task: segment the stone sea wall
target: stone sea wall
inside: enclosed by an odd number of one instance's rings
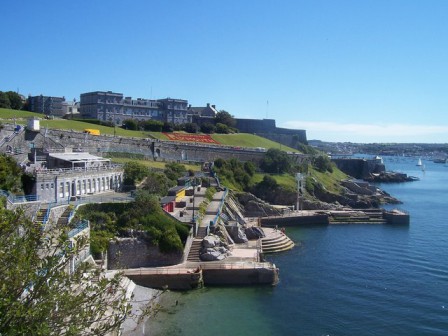
[[[160,252],[158,247],[153,245],[146,241],[138,238],[117,238],[110,241],[108,252],[108,269],[112,270],[115,269],[121,269],[145,267],[154,267],[174,265],[180,263],[183,257],[183,252],[165,254]]]

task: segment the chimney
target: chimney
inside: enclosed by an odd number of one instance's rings
[[[210,103],[207,103],[207,107],[210,107]]]
[[[211,105],[213,109],[216,109],[216,105]]]

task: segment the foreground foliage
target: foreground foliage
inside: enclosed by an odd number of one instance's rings
[[[187,226],[166,215],[161,208],[157,197],[144,190],[139,190],[136,194],[135,202],[129,203],[124,203],[120,204],[114,203],[92,204],[88,204],[79,208],[77,215],[82,218],[90,220],[91,224],[91,251],[95,256],[99,256],[107,250],[110,239],[117,236],[122,237],[127,236],[132,232],[138,231],[146,233],[153,244],[158,246],[161,252],[174,252],[183,250],[183,244],[188,236],[189,230]]]
[[[20,211],[12,212],[0,206],[0,335],[102,335],[117,329],[129,308],[124,290],[120,285],[123,276],[117,274],[109,279],[100,276],[99,271],[92,269],[87,263],[81,263],[73,272],[69,273],[73,261],[79,253],[87,247],[87,236],[82,236],[73,241],[69,241],[66,233],[69,228],[58,228],[58,230],[45,231],[24,217]]]

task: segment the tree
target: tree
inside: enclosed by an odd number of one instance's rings
[[[0,189],[14,192],[18,192],[22,190],[22,183],[21,179],[22,175],[22,172],[16,161],[11,157],[4,154],[0,155]]]
[[[168,194],[168,191],[169,187],[173,186],[174,183],[169,180],[166,176],[165,174],[154,172],[150,172],[150,173],[147,177],[143,187],[144,190],[146,190],[152,194],[155,194],[160,196],[164,196]]]
[[[131,119],[127,119],[123,121],[123,127],[128,130],[137,130],[138,128],[138,124],[135,120]]]
[[[236,123],[236,121],[232,115],[228,112],[224,110],[222,110],[218,112],[215,117],[215,122],[216,124],[220,123],[226,125],[230,128],[231,128],[235,127]]]
[[[11,107],[8,95],[4,92],[0,91],[0,108],[11,108]]]
[[[8,96],[10,103],[10,108],[12,109],[19,110],[23,107],[23,103],[21,98],[19,94],[15,92],[11,91],[6,92],[6,94]]]
[[[130,161],[125,164],[124,169],[124,183],[128,185],[132,185],[143,180],[149,173],[149,168],[142,164],[142,163],[135,161]]]
[[[318,171],[323,172],[329,171],[330,173],[333,172],[333,168],[332,163],[330,159],[327,155],[320,155],[316,157],[315,156],[313,161],[313,165]]]
[[[170,133],[174,131],[174,127],[172,123],[166,122],[163,123],[162,132],[165,132]]]
[[[222,123],[217,123],[215,129],[216,133],[222,134],[226,134],[230,133],[230,130],[228,126]]]
[[[213,123],[205,122],[207,123],[203,123],[200,127],[200,131],[203,133],[207,134],[211,134],[215,132],[215,125],[211,124]]]
[[[81,263],[69,273],[73,259],[85,248],[88,238],[82,235],[74,240],[68,240],[67,227],[60,227],[56,230],[45,231],[25,217],[21,211],[13,212],[0,206],[0,335],[103,335],[118,328],[130,307],[127,303],[126,290],[121,286],[122,276],[119,272],[110,279],[100,276],[99,270],[95,270],[87,263]]]
[[[149,120],[141,122],[141,125],[145,131],[161,132],[164,124],[163,122],[155,120]]]
[[[186,132],[189,133],[197,133],[198,129],[198,125],[195,123],[185,123],[184,126]]]
[[[184,165],[177,163],[174,162],[170,163],[166,163],[164,172],[166,176],[169,180],[174,181],[177,183],[177,179],[184,175],[186,171],[186,169]]]
[[[266,153],[264,157],[260,162],[260,166],[265,172],[272,173],[276,173],[281,174],[290,171],[292,165],[291,161],[286,152],[274,148],[270,148]]]

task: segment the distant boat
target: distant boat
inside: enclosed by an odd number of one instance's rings
[[[422,161],[420,157],[416,165],[417,166],[422,166],[422,164],[423,166]]]
[[[432,161],[435,163],[447,163],[447,159],[443,158],[437,158]]]

